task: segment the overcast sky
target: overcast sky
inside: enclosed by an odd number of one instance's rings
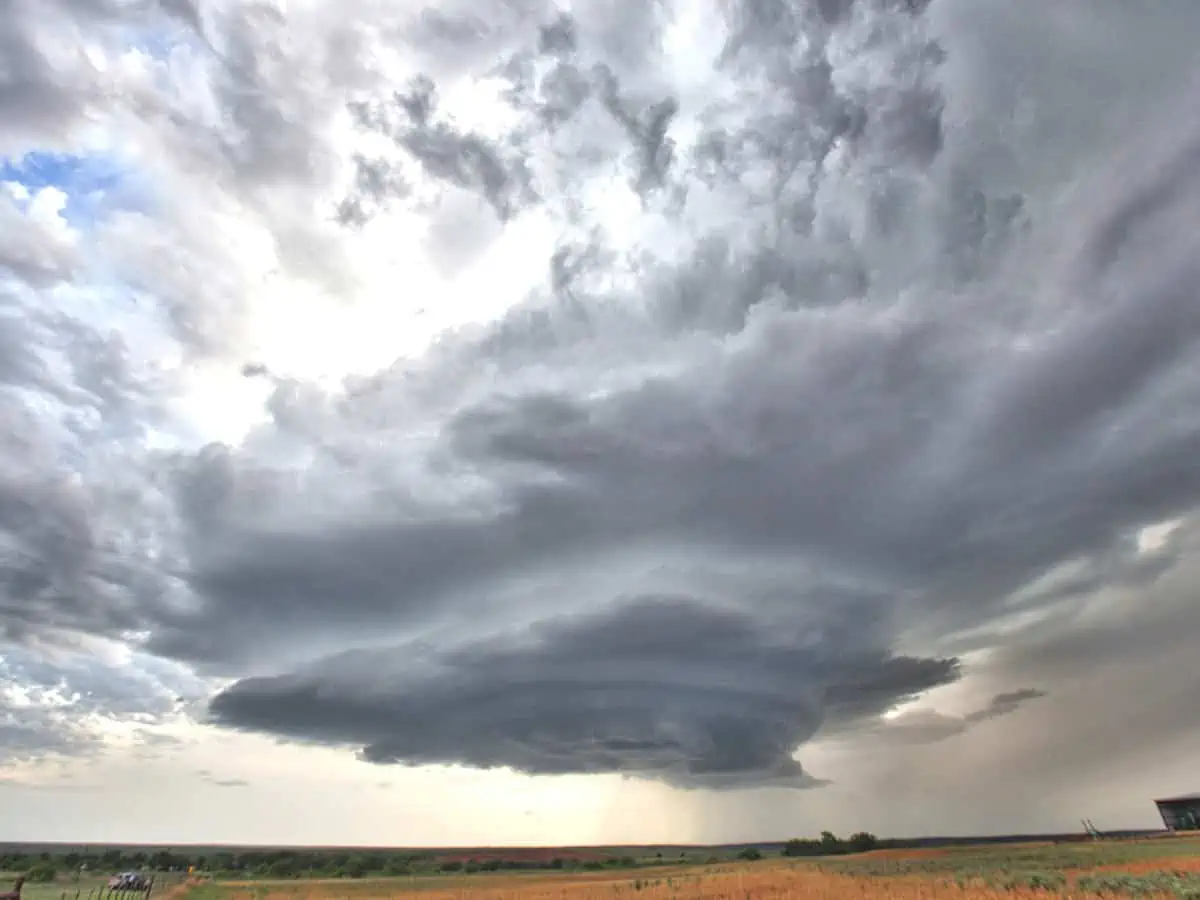
[[[1200,5],[1193,0],[661,0],[450,0],[0,0],[0,839],[385,844],[719,842],[867,829],[885,835],[1044,831],[1157,826],[1153,797],[1199,789],[1200,471]]]

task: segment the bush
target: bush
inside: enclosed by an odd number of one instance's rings
[[[849,853],[858,853],[867,852],[874,849],[878,846],[878,840],[875,835],[869,832],[859,832],[852,835],[847,841],[846,846]]]
[[[741,851],[738,855],[739,859],[747,861],[756,861],[762,859],[762,853],[757,847],[750,847]]]
[[[798,857],[815,856],[820,855],[821,851],[818,841],[796,838],[787,841],[782,851],[782,855],[786,857]]]
[[[58,872],[56,867],[52,863],[45,861],[37,863],[26,872],[26,880],[32,883],[48,883],[52,882],[56,879]]]

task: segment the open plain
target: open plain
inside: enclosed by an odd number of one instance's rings
[[[971,900],[1101,896],[1197,900],[1200,896],[1200,839],[1157,839],[1141,841],[877,851],[846,858],[796,861],[780,858],[701,865],[656,866],[621,872],[578,871],[552,874],[481,873],[472,875],[395,878],[366,881],[214,882],[196,889],[202,893],[193,900],[391,900],[402,895],[408,900],[675,900],[776,900],[780,898],[812,898],[816,900],[928,900],[932,898]]]
[[[165,900],[497,900],[775,900],[779,898],[813,898],[817,900],[931,900],[987,900],[1066,897],[1157,898],[1164,900],[1200,899],[1200,837],[1161,837],[1139,839],[880,849],[864,853],[801,859],[787,858],[768,848],[758,860],[723,857],[714,863],[702,848],[694,848],[693,862],[664,864],[653,855],[609,857],[609,867],[595,869],[595,859],[572,861],[565,850],[563,868],[532,871],[421,871],[393,877],[287,878],[233,876],[229,873],[159,874],[153,896]],[[98,879],[63,879],[27,886],[23,900],[84,900],[100,896]],[[493,858],[502,858],[504,851],[492,850]]]

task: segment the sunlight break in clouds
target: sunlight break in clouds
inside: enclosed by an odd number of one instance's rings
[[[829,829],[886,833],[1057,830],[1087,813],[1105,828],[1154,824],[1153,794],[1185,791],[1199,684],[1190,660],[1200,476],[1198,147],[1194,2],[1097,0],[775,0],[759,3],[342,2],[15,0],[0,8],[0,225],[0,811],[12,838],[421,844],[754,839]]]

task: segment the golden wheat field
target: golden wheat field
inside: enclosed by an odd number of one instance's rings
[[[829,861],[770,860],[699,867],[668,867],[633,871],[400,878],[359,881],[232,882],[205,886],[201,892],[214,894],[188,900],[685,900],[775,900],[779,898],[810,898],[814,900],[1015,900],[1136,897],[1142,900],[1200,900],[1200,843],[1133,842],[1062,849],[1044,844],[1021,847],[880,853]]]

